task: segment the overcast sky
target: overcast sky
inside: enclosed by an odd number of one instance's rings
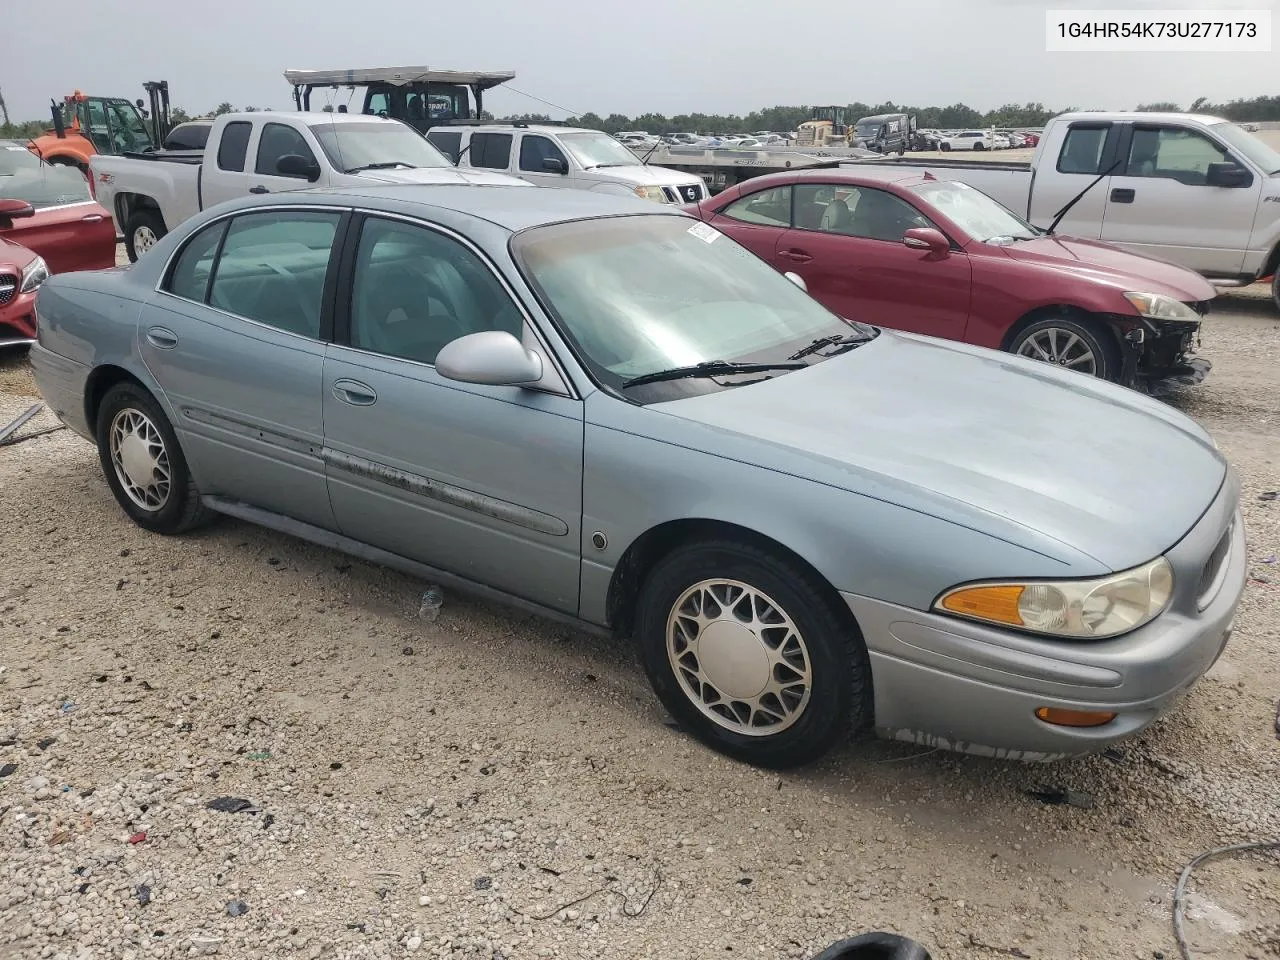
[[[48,99],[80,90],[100,95],[140,97],[144,80],[168,79],[173,103],[195,114],[222,102],[287,109],[291,103],[285,68],[327,69],[409,65],[517,72],[512,86],[575,112],[742,113],[761,106],[885,101],[929,106],[963,102],[984,111],[1007,102],[1040,101],[1051,107],[1128,109],[1140,102],[1170,99],[1185,106],[1200,95],[1216,100],[1280,93],[1280,45],[1270,53],[1224,54],[1096,54],[1044,52],[1046,8],[1238,8],[1277,10],[1280,0],[1229,2],[1029,0],[667,0],[476,0],[472,2],[307,0],[60,0],[55,4],[1,0],[5,41],[0,61],[0,86],[14,121],[47,117]],[[485,106],[500,114],[534,112],[566,115],[502,88],[488,96]]]

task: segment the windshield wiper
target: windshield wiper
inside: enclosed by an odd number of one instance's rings
[[[1046,235],[1053,235],[1055,230],[1069,211],[1103,179],[1110,175],[1116,169],[1121,166],[1125,159],[1122,154],[1113,164],[1100,174],[1056,213],[1053,220],[1045,231]]]
[[[693,365],[678,367],[637,376],[625,381],[620,385],[624,388],[665,381],[688,378],[708,377],[780,370],[803,369],[807,364],[796,362],[733,362],[721,360],[712,360]]]
[[[402,166],[412,168],[416,166],[410,162],[398,161],[391,161],[371,163],[347,169],[345,172],[350,173],[360,172],[366,170],[387,169]]]
[[[859,334],[855,335],[834,335],[818,338],[789,357],[788,360],[797,360],[811,355],[828,347],[838,347],[850,349],[874,339],[875,334]],[[845,352],[841,350],[837,352]]]

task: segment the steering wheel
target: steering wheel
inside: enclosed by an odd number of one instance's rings
[[[917,942],[895,934],[880,932],[873,932],[837,942],[816,956],[812,960],[932,960],[930,954]]]

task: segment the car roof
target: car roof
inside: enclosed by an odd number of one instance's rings
[[[772,186],[781,186],[793,183],[817,182],[856,185],[879,186],[889,184],[908,186],[925,181],[924,171],[915,166],[898,168],[889,165],[860,169],[856,162],[845,166],[808,168],[777,173],[750,179],[741,184],[744,194]]]
[[[413,207],[437,209],[484,220],[513,232],[533,227],[584,219],[629,215],[687,215],[677,207],[667,207],[645,199],[589,191],[530,187],[517,185],[385,184],[370,183],[366,185],[320,188],[299,192],[295,196],[310,194],[327,196],[339,202],[348,201],[357,206],[382,208],[390,212],[404,212]]]
[[[258,111],[238,112],[222,115],[239,120],[250,119],[277,120],[299,120],[310,125],[329,123],[339,124],[360,123],[392,123],[403,126],[401,121],[372,114],[292,110],[294,111]]]
[[[521,123],[496,123],[458,124],[453,123],[434,127],[430,132],[442,131],[495,132],[528,131],[543,133],[603,133],[597,129],[555,124]]]

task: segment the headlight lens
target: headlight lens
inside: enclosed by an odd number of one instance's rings
[[[46,262],[38,255],[22,272],[20,288],[19,293],[27,293],[39,287],[50,275]]]
[[[1187,305],[1173,298],[1153,293],[1127,292],[1123,295],[1142,316],[1153,319],[1193,321],[1199,319],[1199,315]]]
[[[1058,581],[992,582],[958,587],[943,594],[935,604],[935,609],[966,618],[1059,637],[1090,639],[1109,638],[1131,631],[1151,621],[1167,608],[1173,590],[1173,571],[1167,560],[1161,557],[1145,565],[1106,577],[1087,581]]]
[[[669,201],[661,186],[646,186],[642,185],[636,187],[634,192],[639,198],[665,203]]]

